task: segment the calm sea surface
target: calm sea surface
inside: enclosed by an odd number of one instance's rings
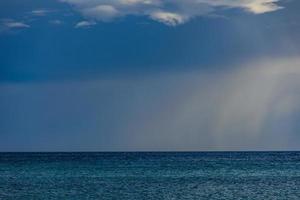
[[[246,199],[252,200],[259,199],[300,199],[300,152],[192,152],[187,153],[0,153],[0,199],[99,199],[103,200],[110,199],[118,200],[131,199],[141,200],[178,199]]]

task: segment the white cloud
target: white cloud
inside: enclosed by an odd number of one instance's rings
[[[13,21],[15,22],[9,22],[5,23],[6,26],[10,28],[29,28],[30,26],[22,22],[17,22]]]
[[[176,13],[167,12],[161,11],[156,11],[152,13],[151,13],[150,17],[154,20],[158,21],[170,26],[176,26],[176,25],[184,23],[187,19],[185,16],[180,15]]]
[[[80,28],[89,27],[95,25],[96,25],[96,23],[92,21],[82,21],[78,22],[75,26],[76,28]]]
[[[0,31],[5,31],[13,29],[17,29],[28,28],[31,26],[21,21],[16,21],[12,19],[1,19],[0,22]]]
[[[274,1],[275,0],[271,1],[269,0],[268,2],[262,3],[264,2],[260,3],[256,3],[260,1],[255,1],[246,5],[245,8],[249,10],[249,11],[254,13],[257,14],[268,12],[276,11],[277,10],[283,8],[279,6],[274,3],[275,2],[279,1],[278,0]]]
[[[52,11],[45,9],[37,9],[39,10],[35,10],[31,11],[31,14],[38,16],[44,16],[51,12],[52,12]]]
[[[109,21],[119,17],[130,15],[136,15],[147,16],[152,19],[171,26],[182,24],[186,22],[193,17],[202,16],[213,14],[218,9],[224,9],[237,8],[245,10],[254,14],[260,14],[275,11],[282,8],[276,3],[280,0],[183,0],[112,0],[61,0],[62,2],[66,2],[72,5],[87,18],[90,19],[102,21]]]
[[[86,8],[82,10],[82,13],[86,16],[94,16],[92,17],[98,20],[107,21],[114,18],[119,14],[118,10],[114,7],[110,5],[96,5],[98,6]]]

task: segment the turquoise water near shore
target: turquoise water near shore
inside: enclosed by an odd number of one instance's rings
[[[175,199],[247,199],[251,200],[260,199],[300,199],[300,152],[176,152],[162,152],[110,153],[0,153],[0,199],[110,199],[116,199],[157,200],[164,199],[168,200]]]

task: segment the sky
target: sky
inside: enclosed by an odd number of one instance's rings
[[[300,2],[296,0],[98,0],[12,0],[0,1],[0,151],[225,151],[300,150]]]

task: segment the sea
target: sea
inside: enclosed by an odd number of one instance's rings
[[[235,199],[264,200],[289,199],[300,200],[300,152],[99,152],[77,153],[0,153],[0,199],[7,200],[14,199],[73,199],[128,200],[188,200],[225,199],[231,200]]]

